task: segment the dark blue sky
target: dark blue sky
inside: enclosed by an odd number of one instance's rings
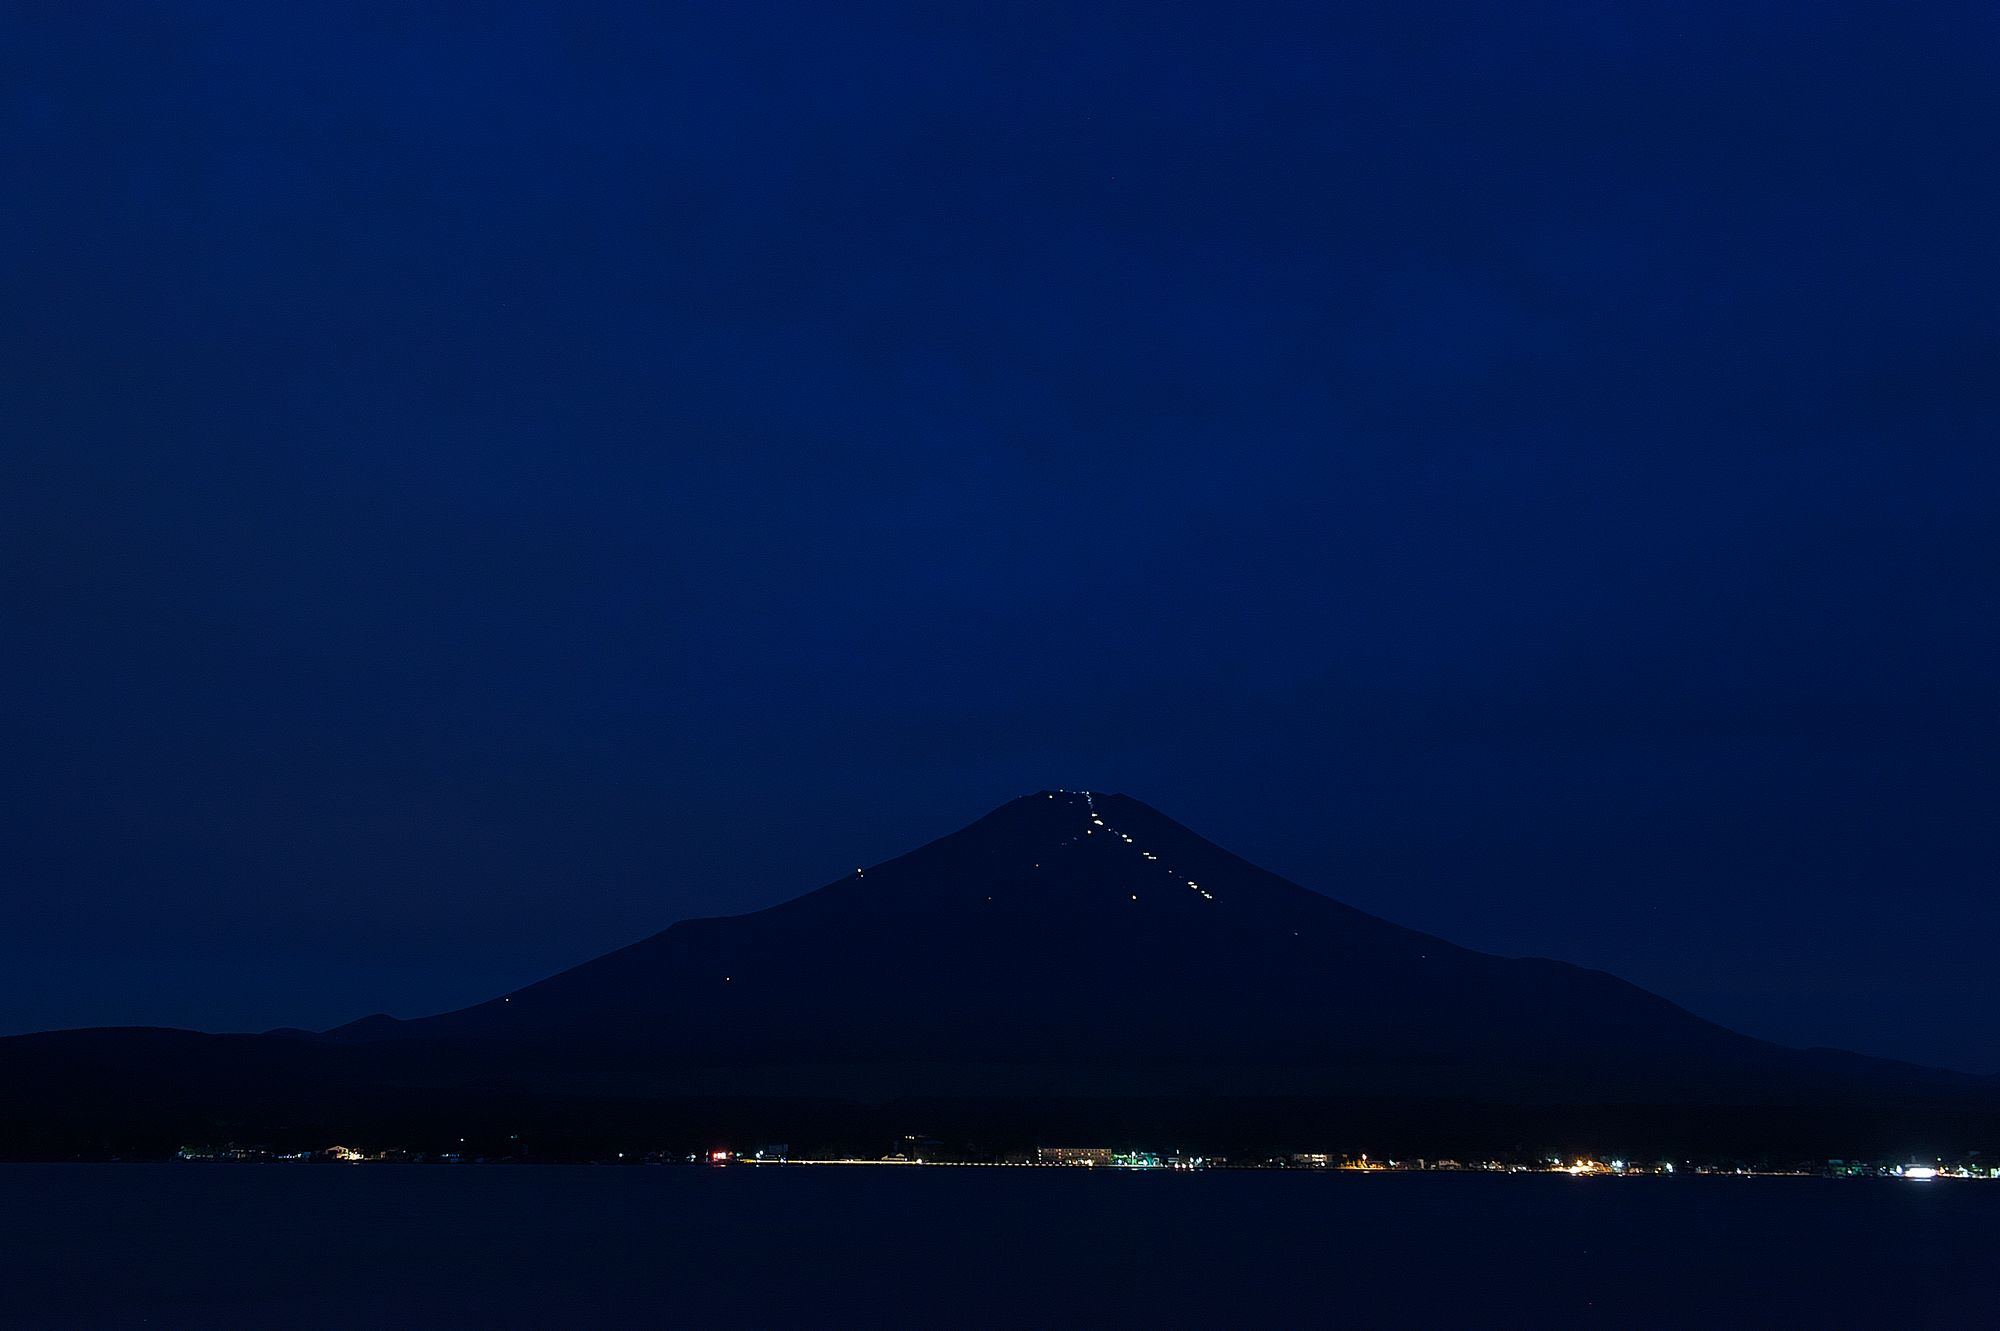
[[[1369,910],[1482,949],[1601,965],[1749,1033],[2000,1071],[1996,602],[2000,314],[2000,24],[1987,4],[1000,5],[428,6],[23,3],[0,18],[0,538],[6,818],[0,824],[0,1030],[127,1021],[240,1029],[430,1011],[486,997],[690,916],[756,909],[952,829],[1007,798],[1046,785],[1126,790],[1266,866]]]

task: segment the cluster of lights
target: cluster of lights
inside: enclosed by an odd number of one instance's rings
[[[1090,812],[1090,819],[1094,827],[1086,829],[1086,836],[1101,828],[1111,835],[1119,837],[1127,844],[1137,848],[1133,837],[1106,824],[1095,808],[1092,793],[1086,790],[1083,794]],[[1215,896],[1191,879],[1181,879],[1188,888],[1206,900],[1213,901]],[[1148,861],[1159,862],[1159,856],[1141,848],[1138,852]],[[1181,877],[1168,866],[1166,871],[1175,877]],[[1138,896],[1133,895],[1132,899],[1136,901]]]
[[[1139,850],[1142,858],[1159,864],[1159,856],[1150,851],[1138,848],[1134,837],[1106,824],[1095,809],[1093,792],[1081,791],[1090,814],[1091,826],[1084,828],[1084,835],[1089,836],[1101,829]],[[1190,889],[1206,900],[1215,901],[1213,894],[1201,887],[1195,880],[1183,878],[1169,866],[1162,865],[1171,876],[1179,879]],[[1075,845],[1075,838],[1071,836],[1058,843],[1063,846]],[[1134,893],[1130,898],[1135,901],[1139,898]],[[1056,794],[1048,794],[1047,798],[1054,799]]]

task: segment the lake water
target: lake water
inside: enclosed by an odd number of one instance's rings
[[[0,1326],[44,1328],[1071,1327],[2000,1327],[1993,1259],[2000,1242],[2000,1182],[1337,1174],[1219,1171],[1196,1174],[1004,1169],[117,1165],[0,1167]]]

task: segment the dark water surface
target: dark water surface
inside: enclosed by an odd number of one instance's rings
[[[2000,1182],[1705,1178],[1639,1179],[1218,1172],[1187,1174],[995,1169],[117,1165],[0,1167],[0,1326],[43,1328],[1162,1326],[1187,1327],[2000,1327],[1993,1261],[2000,1248]]]

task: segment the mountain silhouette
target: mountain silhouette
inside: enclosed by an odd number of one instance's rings
[[[728,1129],[731,1113],[807,1137],[817,1122],[888,1122],[887,1106],[1009,1138],[1067,1121],[1135,1131],[1150,1123],[1296,1141],[1315,1117],[1420,1135],[1563,1122],[1579,1130],[1661,1135],[1689,1116],[1775,1141],[1825,1132],[1985,1131],[1993,1126],[1993,1081],[1833,1051],[1790,1049],[1731,1032],[1612,976],[1558,962],[1483,955],[1372,916],[1264,871],[1126,795],[1055,790],[1016,799],[957,832],[772,908],[742,916],[682,921],[652,937],[477,1006],[413,1021],[373,1016],[330,1031],[229,1038],[157,1031],[70,1032],[0,1041],[0,1063],[59,1093],[12,1097],[0,1117],[38,1123],[69,1092],[156,1099],[174,1122],[235,1111],[245,1122],[337,1124],[343,1112],[389,1129],[444,1112],[475,1118],[499,1105],[552,1131],[677,1114]],[[118,1137],[116,1117],[96,1113],[104,1141]]]

